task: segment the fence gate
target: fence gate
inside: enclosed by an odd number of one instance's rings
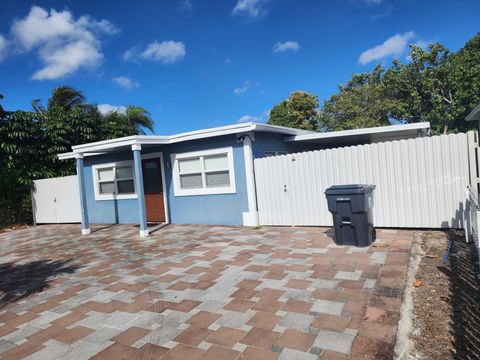
[[[477,147],[477,140],[475,131],[467,134],[455,134],[386,142],[306,152],[255,159],[256,185],[260,225],[332,226],[332,220],[324,194],[325,189],[334,184],[349,184],[356,183],[375,184],[374,199],[374,225],[379,227],[462,228],[465,199],[465,190],[471,180],[469,162],[476,161],[471,155],[473,147]]]
[[[81,215],[77,175],[64,177],[34,180],[34,189],[32,192],[33,210],[36,223],[70,223],[81,222]]]

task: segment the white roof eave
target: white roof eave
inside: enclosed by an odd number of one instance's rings
[[[347,130],[321,133],[301,134],[287,137],[285,141],[293,142],[298,141],[319,140],[345,137],[367,135],[390,136],[400,135],[403,133],[419,130],[423,130],[427,132],[430,128],[430,122],[420,122],[422,123],[407,124],[393,125],[378,127]]]
[[[66,159],[75,157],[75,154],[79,154],[96,153],[104,151],[114,150],[130,146],[135,144],[142,145],[152,145],[171,144],[186,141],[239,133],[243,133],[251,131],[261,131],[281,134],[289,136],[312,133],[313,132],[272,125],[248,122],[248,123],[237,124],[213,128],[199,130],[167,136],[143,135],[137,135],[119,138],[72,146],[72,152],[57,155],[59,159]]]

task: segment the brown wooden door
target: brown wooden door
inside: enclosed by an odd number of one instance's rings
[[[165,213],[162,178],[161,176],[160,159],[158,158],[148,159],[142,160],[142,165],[145,200],[147,222],[165,222]]]

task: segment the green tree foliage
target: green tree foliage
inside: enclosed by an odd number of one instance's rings
[[[15,112],[6,112],[0,120],[0,210],[18,211],[21,207],[24,198],[29,195],[29,190],[35,178],[43,176],[48,172],[44,160],[40,155],[44,153],[45,147],[43,132],[37,114],[23,111],[17,111]]]
[[[384,97],[384,86],[382,81],[382,77],[384,72],[382,65],[377,65],[372,73],[367,72],[353,75],[346,85],[339,86],[339,93],[334,95],[326,101],[319,115],[319,131],[336,131],[348,129],[371,127],[389,125],[389,116],[390,100]]]
[[[392,66],[385,74],[384,82],[388,91],[386,95],[394,101],[391,111],[391,117],[407,123],[423,121],[430,121],[433,133],[437,134],[451,132],[466,131],[471,124],[465,122],[465,116],[476,107],[480,101],[480,34],[476,34],[459,52],[451,53],[442,45],[438,43],[430,44],[426,50],[416,46],[411,46],[410,56],[412,60],[405,65],[395,60]]]
[[[55,107],[60,107],[67,111],[76,108],[83,107],[85,104],[85,98],[83,94],[75,88],[67,86],[61,86],[53,89],[50,99],[48,101],[48,108],[49,110]]]
[[[103,139],[109,139],[124,136],[139,134],[145,134],[144,128],[153,131],[153,122],[147,110],[142,107],[136,106],[128,106],[125,112],[113,111],[103,116],[101,124],[101,131]]]
[[[321,110],[316,114],[315,96],[304,92],[294,93],[291,97],[274,106],[268,123],[305,129],[323,131],[331,131],[387,125],[394,123],[412,123],[426,121],[430,122],[433,134],[464,131],[476,125],[465,122],[465,117],[480,103],[480,32],[456,52],[451,52],[439,43],[432,43],[425,49],[411,44],[408,61],[394,60],[389,68],[385,68],[381,65],[377,65],[372,72],[354,74],[346,84],[339,86],[339,91],[324,102]],[[295,98],[294,94],[302,94]]]
[[[145,108],[134,106],[129,106],[124,114],[112,113],[105,115],[100,114],[96,106],[85,103],[85,98],[80,92],[70,87],[59,87],[54,89],[45,109],[38,99],[32,102],[33,111],[6,111],[0,106],[0,210],[16,211],[29,198],[30,190],[34,179],[50,177],[70,175],[75,173],[75,165],[73,161],[60,161],[57,157],[58,153],[71,151],[71,146],[79,144],[107,139],[144,133],[144,129],[153,130],[153,122]]]
[[[4,117],[3,116],[5,115],[5,112],[1,104],[0,105],[0,119]],[[3,99],[3,95],[1,93],[0,96],[0,100]]]
[[[310,130],[317,130],[318,124],[318,110],[319,102],[316,96],[306,92],[298,91],[292,93],[288,99],[283,100],[272,108],[268,122],[269,124]]]

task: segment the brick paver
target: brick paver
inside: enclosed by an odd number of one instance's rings
[[[47,225],[0,234],[0,358],[5,359],[245,359],[295,359],[392,358],[394,343],[413,232],[400,230],[378,230],[376,245],[368,248],[338,247],[334,243],[327,228],[265,228],[257,229],[211,226],[166,226],[145,239],[139,239],[137,226],[95,226],[90,236],[80,236],[80,225]]]

